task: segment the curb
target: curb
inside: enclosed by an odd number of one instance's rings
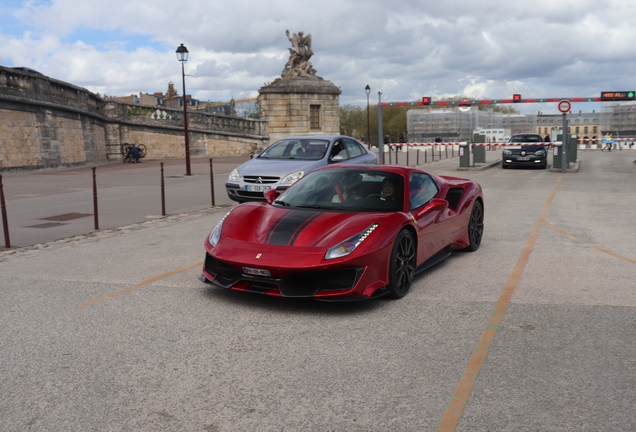
[[[0,262],[16,257],[21,256],[28,252],[55,248],[55,246],[72,246],[115,236],[147,228],[161,227],[175,223],[204,216],[226,210],[234,204],[224,204],[215,207],[174,215],[168,215],[147,221],[139,222],[134,224],[91,232],[44,243],[27,246],[17,247],[9,249],[4,248],[0,248]]]
[[[470,167],[460,167],[456,169],[459,171],[482,171],[493,167],[500,164],[502,160],[498,158],[498,160],[491,162],[485,163],[487,164],[474,165]]]

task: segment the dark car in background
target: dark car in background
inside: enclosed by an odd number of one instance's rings
[[[370,151],[357,140],[348,136],[326,135],[303,135],[288,137],[276,142],[250,160],[239,166],[231,172],[225,186],[229,199],[240,203],[251,201],[266,201],[264,193],[271,189],[282,192],[310,171],[326,165],[340,163],[369,164],[377,164],[377,155]]]
[[[547,168],[547,151],[546,146],[550,144],[544,142],[543,137],[538,134],[533,134],[527,133],[525,134],[515,134],[511,136],[509,143],[520,143],[516,145],[505,146],[502,152],[502,168],[506,169],[515,166],[523,166],[527,167],[532,166],[538,167],[543,169]]]

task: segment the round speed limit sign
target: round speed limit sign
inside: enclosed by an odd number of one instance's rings
[[[565,113],[569,112],[571,109],[571,103],[567,100],[563,100],[558,103],[558,108],[560,112]]]

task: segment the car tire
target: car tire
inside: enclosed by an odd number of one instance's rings
[[[416,246],[413,234],[407,230],[402,230],[396,238],[393,247],[389,265],[389,282],[388,287],[389,291],[388,298],[403,298],[407,293],[414,277],[416,260]]]
[[[480,200],[476,200],[473,206],[471,213],[467,230],[468,230],[468,236],[469,244],[464,250],[472,252],[477,250],[480,246],[483,235],[484,226],[483,225],[483,219],[484,215],[483,206]]]

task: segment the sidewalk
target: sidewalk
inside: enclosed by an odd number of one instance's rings
[[[144,160],[139,164],[124,164],[119,161],[73,168],[1,173],[6,206],[11,247],[20,247],[48,242],[87,233],[95,232],[92,166],[96,167],[96,175],[99,229],[104,230],[142,222],[162,217],[161,192],[161,171],[160,162],[164,162],[165,205],[167,215],[175,215],[212,207],[209,158],[191,160],[192,176],[185,176],[185,162],[181,160]],[[226,157],[213,159],[215,206],[232,204],[225,191],[225,182],[231,170],[250,157]],[[0,230],[0,250],[4,250],[5,242]]]

